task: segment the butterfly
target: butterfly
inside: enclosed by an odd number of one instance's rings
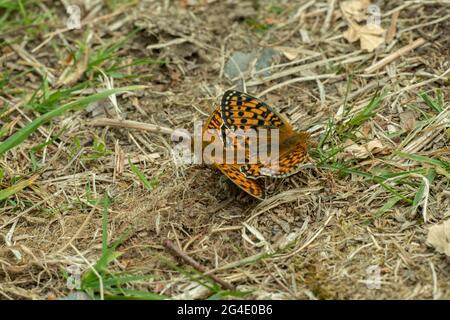
[[[297,173],[301,168],[306,156],[309,138],[309,133],[295,131],[287,119],[277,113],[264,102],[248,94],[233,90],[225,91],[222,98],[220,107],[214,111],[203,127],[203,131],[214,129],[219,131],[224,149],[231,145],[238,149],[246,147],[249,142],[249,138],[240,139],[236,131],[254,130],[261,133],[263,128],[267,130],[276,129],[279,135],[277,145],[269,144],[268,148],[273,151],[276,147],[279,152],[279,157],[269,162],[259,161],[255,163],[215,163],[215,166],[240,188],[256,198],[261,199],[265,198],[265,191],[262,182],[258,179],[265,176],[276,178],[282,178]],[[246,161],[252,156],[247,152]],[[269,136],[268,141],[272,141]]]

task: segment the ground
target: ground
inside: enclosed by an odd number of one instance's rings
[[[0,2],[0,113],[1,133],[0,156],[0,298],[5,299],[52,299],[66,297],[77,289],[95,298],[129,298],[329,299],[450,299],[450,258],[426,241],[430,227],[450,218],[449,109],[450,9],[441,1],[376,1],[384,34],[361,35],[366,38],[350,42],[345,33],[351,23],[343,12],[341,1],[67,1],[18,1]],[[235,88],[256,95],[287,117],[295,128],[311,132],[308,166],[290,178],[265,180],[268,196],[262,202],[241,191],[219,172],[206,165],[180,165],[173,162],[171,138],[161,131],[182,128],[192,131],[194,122],[206,119],[217,106],[223,91]],[[235,52],[258,54],[268,48],[274,49],[267,71],[258,73],[255,64],[232,79],[226,66]],[[100,124],[103,118],[130,120],[160,126],[149,131]],[[78,29],[69,28],[67,22],[69,4],[79,5],[81,22]],[[210,271],[196,271],[182,258],[185,254]],[[176,255],[166,247],[167,239],[182,251]],[[370,70],[385,57],[393,58]],[[234,288],[223,288],[216,278]],[[365,12],[359,26],[366,24]]]

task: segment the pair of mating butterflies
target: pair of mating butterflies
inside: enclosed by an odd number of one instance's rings
[[[216,167],[238,186],[249,194],[259,199],[263,199],[265,195],[263,184],[259,178],[264,177],[283,178],[296,173],[301,169],[301,165],[306,158],[309,136],[307,132],[296,132],[288,121],[274,111],[265,103],[256,98],[244,93],[236,91],[226,91],[222,98],[220,107],[214,111],[203,127],[203,131],[210,129],[220,130],[224,149],[230,141],[239,147],[247,147],[236,143],[236,137],[232,135],[238,130],[253,130],[257,131],[263,129],[278,129],[278,146],[268,146],[278,148],[279,155],[276,160],[269,163],[259,162],[249,164],[227,163],[215,163]]]

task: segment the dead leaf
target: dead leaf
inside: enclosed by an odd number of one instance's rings
[[[360,130],[361,135],[365,138],[367,139],[371,133],[372,131],[372,126],[370,122],[365,122],[362,126]]]
[[[356,28],[349,27],[343,34],[343,37],[350,42],[354,42],[358,40],[359,39],[359,35]]]
[[[445,254],[450,257],[450,219],[442,223],[430,227],[427,238],[427,244],[431,245],[440,253]]]
[[[407,132],[411,131],[415,128],[416,122],[415,113],[412,111],[406,111],[399,114],[400,118],[400,124],[403,130],[404,130]]]
[[[361,49],[371,52],[383,44],[385,40],[384,34],[386,30],[379,26],[370,24],[361,26],[355,23],[351,23],[349,27],[350,28],[343,33],[344,38],[351,42],[357,41],[359,38]]]
[[[363,159],[367,158],[372,155],[379,154],[385,154],[389,152],[388,148],[382,144],[382,143],[379,139],[375,139],[363,144],[357,144],[351,140],[346,140],[348,141],[344,144],[348,146],[344,150],[343,158],[350,159],[356,158],[359,159]]]
[[[275,47],[274,49],[280,52],[288,59],[292,61],[293,60],[297,58],[301,52],[302,51],[297,48],[285,47]]]
[[[385,30],[378,24],[368,23],[367,18],[367,9],[370,3],[369,1],[363,0],[352,0],[348,1],[345,1],[340,4],[340,7],[344,17],[350,27],[343,33],[343,37],[350,42],[354,42],[360,39],[360,45],[361,49],[371,52],[385,42]],[[366,22],[360,24],[357,22],[362,22]]]
[[[56,84],[58,87],[64,85],[71,85],[77,82],[84,74],[87,68],[88,64],[89,50],[86,48],[85,52],[84,52],[82,57],[77,61],[75,65],[68,66],[61,74]]]
[[[366,15],[367,9],[371,1],[367,0],[350,0],[348,1],[344,1],[340,3],[341,10],[347,15],[354,19],[355,21],[360,22],[365,20],[366,19]]]
[[[110,103],[103,101],[96,101],[98,102],[93,102],[89,104],[86,108],[86,111],[90,113],[90,117],[95,118],[100,117],[104,117],[108,115],[112,115],[114,112],[114,106]]]
[[[371,52],[383,44],[385,40],[384,34],[386,30],[376,25],[366,25],[361,27],[359,31],[360,37],[360,41],[361,49]]]

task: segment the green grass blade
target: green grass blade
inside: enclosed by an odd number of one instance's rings
[[[423,199],[426,185],[425,186],[425,181],[422,181],[416,193],[415,197],[413,201],[413,211],[415,211],[418,207],[422,199]],[[431,169],[430,169],[428,174],[426,177],[430,185],[432,184],[437,174],[435,170]]]
[[[109,294],[105,296],[105,300],[161,300],[170,299],[167,296],[140,290],[123,289],[119,289],[111,288],[108,290],[113,294]]]
[[[358,126],[366,121],[371,118],[374,114],[373,110],[379,105],[382,99],[382,97],[378,91],[372,98],[368,104],[360,111],[352,117],[349,121],[347,125],[351,127]]]
[[[137,168],[131,161],[132,160],[128,159],[128,162],[133,172],[136,174],[147,190],[151,191],[156,187],[158,186],[159,182],[156,178],[150,181],[145,177],[144,173]]]
[[[365,221],[364,220],[364,224],[369,224],[378,219],[386,212],[392,208],[394,206],[400,201],[403,200],[403,199],[397,196],[395,196],[391,198],[375,213],[373,217]]]
[[[337,170],[337,171],[349,174],[354,174],[368,179],[377,183],[387,191],[400,198],[410,204],[412,204],[413,200],[403,195],[396,190],[392,187],[385,184],[384,181],[388,179],[383,178],[385,177],[375,175],[373,174],[360,171],[344,167],[345,166],[323,164],[317,167],[321,168],[330,169]]]
[[[399,151],[394,152],[401,157],[411,160],[436,166],[441,168],[448,172],[450,172],[450,165],[448,162],[437,159],[427,158],[429,157],[424,156],[411,154]]]
[[[142,86],[128,86],[130,87],[125,87],[107,90],[80,99],[63,105],[40,116],[23,128],[12,135],[0,144],[0,156],[9,150],[20,144],[42,125],[52,119],[74,109],[84,107],[93,102],[104,99],[113,94],[123,93],[123,92],[142,89]]]
[[[428,106],[436,112],[439,113],[443,111],[443,107],[441,106],[439,102],[433,99],[428,95],[425,93],[418,94],[424,101]]]
[[[35,175],[27,179],[19,182],[12,186],[0,191],[0,201],[2,201],[19,192],[25,188],[33,184],[39,176],[40,175]]]

